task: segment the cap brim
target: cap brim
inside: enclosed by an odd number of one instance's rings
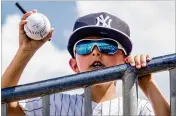
[[[72,33],[69,39],[68,45],[67,47],[69,51],[73,58],[73,47],[74,45],[77,41],[86,37],[93,36],[98,36],[107,38],[111,38],[118,41],[124,48],[126,51],[128,56],[131,53],[132,49],[132,43],[129,36],[122,32],[118,30],[111,28],[104,27],[98,26],[86,26],[79,28],[72,32]]]

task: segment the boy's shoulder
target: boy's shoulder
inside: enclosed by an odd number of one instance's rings
[[[82,110],[83,106],[83,97],[80,95],[76,94],[72,95],[63,93],[58,93],[54,94],[51,94],[50,97],[50,111],[51,115],[54,115],[56,111],[57,113],[61,112],[63,115],[67,115],[68,111],[69,110],[70,110],[69,113],[73,113],[73,110],[74,112],[76,108],[76,111],[78,111]],[[42,97],[35,97],[37,98],[28,99],[20,101],[19,102],[20,106],[24,111],[26,115],[33,115],[35,113],[37,115],[42,115],[42,107],[43,109],[42,102]],[[79,112],[75,112],[77,113]]]
[[[82,100],[83,100],[83,96],[78,94],[72,94],[74,95],[63,93],[54,93],[56,94],[51,94],[50,97],[50,104],[52,104],[54,102],[61,103],[62,102],[66,102],[64,103],[69,102],[73,102],[77,101],[75,102]],[[37,97],[29,99],[19,101],[20,104],[25,104],[26,105],[27,103],[31,104],[29,103],[34,103],[35,104],[36,103],[40,105],[41,107],[42,103],[42,97]]]
[[[69,114],[71,114],[75,112],[76,114],[83,113],[84,109],[84,99],[82,95],[76,94],[71,95],[69,94],[61,93],[57,93],[55,94],[51,94],[50,97],[50,104],[51,112],[53,115],[56,111],[58,112],[62,111],[62,114],[67,114],[69,108]],[[110,108],[111,113],[117,114],[115,113],[122,114],[123,112],[123,99],[122,97],[118,97],[118,98],[101,103],[98,103],[92,102],[93,109],[94,113],[95,113],[102,109],[105,111]],[[34,111],[40,115],[42,111],[42,98],[40,97],[36,97],[38,98],[34,98],[19,102],[26,114],[32,114],[33,110]],[[139,115],[143,115],[154,114],[151,105],[147,100],[139,98],[138,101],[138,113]],[[104,112],[105,114],[108,112]]]

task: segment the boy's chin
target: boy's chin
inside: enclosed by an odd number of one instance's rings
[[[89,69],[92,71],[96,70],[100,70],[106,67],[100,67],[94,68],[96,67]]]

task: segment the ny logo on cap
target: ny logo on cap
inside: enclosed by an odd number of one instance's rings
[[[97,26],[110,27],[112,27],[110,25],[112,21],[112,18],[111,20],[109,16],[106,16],[106,18],[103,17],[103,15],[101,15],[95,19],[97,19],[96,27]]]

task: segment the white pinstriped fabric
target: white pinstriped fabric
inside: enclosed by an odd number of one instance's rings
[[[80,95],[74,94],[76,95],[71,95],[59,93],[55,94],[50,95],[50,116],[83,116],[84,114],[84,98]],[[123,115],[123,107],[122,98],[120,97],[109,101],[101,102],[103,103],[98,103],[92,102],[92,106],[93,116],[105,116],[103,115],[109,116],[113,115],[114,116]],[[31,99],[30,99],[23,101],[19,101],[20,105],[24,111],[27,116],[42,116],[42,99],[39,97]],[[142,99],[138,99],[138,115],[141,116],[145,116],[154,115],[153,109],[148,101]]]

